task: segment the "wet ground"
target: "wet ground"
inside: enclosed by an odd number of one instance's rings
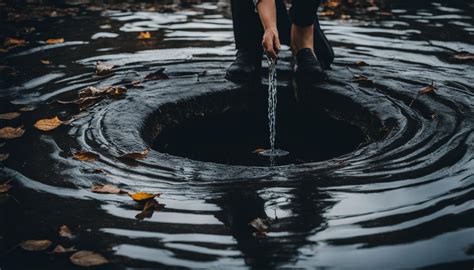
[[[277,125],[277,146],[291,153],[273,166],[255,152],[268,147],[266,85],[238,85],[225,81],[224,74],[233,57],[232,29],[227,2],[207,1],[203,3],[178,2],[178,6],[150,10],[150,5],[125,11],[120,5],[102,9],[92,5],[80,5],[70,12],[75,16],[49,16],[40,22],[30,19],[2,23],[2,34],[24,38],[28,43],[0,54],[1,75],[0,82],[0,113],[20,111],[22,116],[12,120],[0,120],[0,126],[24,126],[25,132],[20,138],[2,141],[0,152],[10,154],[1,166],[1,183],[10,180],[13,187],[6,195],[0,195],[0,269],[73,269],[67,254],[22,251],[17,245],[24,239],[48,239],[58,244],[101,253],[111,262],[106,268],[172,267],[195,268],[356,268],[360,269],[419,268],[470,269],[474,266],[474,169],[473,96],[474,73],[472,58],[459,57],[461,51],[474,52],[473,4],[466,1],[384,1],[384,9],[368,8],[323,10],[321,23],[337,55],[327,81],[318,85],[300,85],[298,91],[306,94],[297,101],[291,79],[289,54],[284,52],[278,66],[279,90]],[[113,184],[125,190],[161,193],[157,201],[167,205],[145,220],[135,219],[142,207],[125,195],[99,194],[89,191],[96,183]],[[127,92],[115,98],[107,97],[81,111],[78,105],[61,102],[77,99],[78,91],[89,86],[112,86],[126,86]],[[46,133],[32,127],[37,120],[54,117],[76,120]],[[269,226],[265,237],[257,236],[248,223],[257,218],[266,219]],[[113,73],[103,76],[95,75],[96,60],[114,64]],[[72,154],[81,150],[98,154],[98,160],[91,162],[74,160]],[[151,149],[143,160],[124,159],[121,155]],[[76,237],[69,239],[58,236],[58,227],[66,224]],[[158,80],[143,80],[161,67],[169,78],[160,75]],[[418,91],[433,83],[437,89],[424,94]],[[49,38],[65,38],[63,43],[45,44]],[[151,39],[137,39],[138,33],[150,31]]]

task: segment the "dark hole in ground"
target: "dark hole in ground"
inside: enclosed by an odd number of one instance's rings
[[[235,165],[266,166],[270,164],[269,158],[255,153],[255,149],[269,149],[269,133],[266,100],[262,99],[261,102],[249,102],[254,104],[246,106],[232,106],[223,112],[202,114],[198,116],[183,119],[177,124],[170,127],[163,128],[153,142],[153,148],[160,152],[188,158],[195,160]],[[355,150],[364,140],[365,136],[361,129],[345,121],[333,119],[326,112],[314,105],[305,105],[292,103],[279,97],[277,116],[277,129],[276,144],[277,148],[288,151],[289,155],[275,159],[275,165],[308,163],[330,159]]]

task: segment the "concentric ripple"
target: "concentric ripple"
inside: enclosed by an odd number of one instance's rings
[[[473,36],[472,6],[466,5],[461,9],[434,3],[423,10],[411,10],[395,0],[393,16],[382,20],[359,15],[350,20],[324,20],[320,23],[333,44],[337,57],[325,83],[304,87],[310,100],[333,117],[361,128],[368,139],[357,150],[326,161],[270,167],[229,165],[193,160],[151,150],[145,159],[130,162],[119,157],[124,154],[149,149],[160,130],[177,125],[183,120],[217,114],[252,101],[257,91],[266,92],[265,87],[236,85],[225,80],[224,73],[233,56],[231,21],[223,16],[222,3],[207,3],[173,14],[105,11],[101,21],[76,38],[82,41],[50,49],[61,55],[73,47],[75,52],[57,60],[58,64],[46,75],[42,73],[0,93],[17,105],[38,105],[38,115],[32,115],[33,121],[55,112],[66,117],[71,113],[62,105],[48,102],[74,98],[78,90],[91,85],[118,85],[140,79],[162,66],[171,79],[143,82],[143,88],[129,89],[123,99],[101,101],[69,127],[62,127],[48,134],[28,129],[1,173],[20,182],[26,188],[18,197],[35,225],[56,227],[66,223],[80,232],[83,248],[98,249],[118,263],[133,267],[154,267],[161,266],[195,268],[295,267],[306,268],[322,267],[371,269],[433,267],[471,267],[474,260],[474,131],[474,100],[472,63],[453,61],[453,51],[474,51],[474,44],[464,38]],[[95,183],[112,183],[127,190],[161,192],[160,202],[166,204],[166,208],[140,223],[134,217],[140,211],[126,196],[94,194],[88,190]],[[278,66],[280,92],[294,91],[289,80],[290,52],[284,52]],[[271,219],[267,238],[258,238],[253,235],[247,224],[257,217]],[[93,76],[93,65],[98,59],[118,65],[114,74],[103,78]],[[101,157],[92,163],[73,160],[70,153],[76,150],[92,151]],[[8,58],[19,63],[26,57],[42,57],[33,47]],[[152,31],[158,42],[147,43],[135,40],[139,31]],[[111,27],[106,31],[120,35],[89,39],[106,24]],[[5,237],[13,244],[29,227],[18,225],[17,234]],[[29,197],[55,205],[55,215],[43,215],[51,212],[50,207],[29,201]],[[437,88],[433,94],[418,94],[419,89],[433,83]],[[366,76],[371,82],[354,80],[359,75]],[[452,29],[444,36],[438,35],[445,27]],[[365,61],[366,66],[356,65],[356,61]]]

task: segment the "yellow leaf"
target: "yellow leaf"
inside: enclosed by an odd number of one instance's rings
[[[134,200],[140,202],[140,201],[144,201],[152,199],[158,196],[160,196],[160,194],[154,194],[143,192],[138,192],[136,193],[129,193],[129,196]]]
[[[151,33],[149,32],[140,32],[140,33],[137,38],[140,39],[150,39],[151,37]]]
[[[54,129],[60,126],[60,125],[64,123],[56,116],[55,117],[48,119],[42,119],[37,121],[34,125],[37,129],[44,131],[49,131]]]
[[[27,241],[23,241],[20,245],[21,248],[28,251],[39,251],[47,249],[52,243],[50,240],[25,240]]]
[[[64,43],[64,38],[60,38],[56,39],[50,39],[46,40],[46,43],[49,44],[53,44]]]
[[[20,137],[24,134],[25,130],[24,131],[23,126],[21,126],[16,128],[10,127],[5,127],[0,129],[0,139],[12,139]]]

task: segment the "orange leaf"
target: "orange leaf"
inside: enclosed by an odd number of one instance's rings
[[[27,241],[23,241],[20,245],[21,248],[28,251],[39,251],[47,249],[52,243],[50,240],[25,240]]]
[[[34,125],[37,129],[44,131],[49,131],[54,129],[58,127],[64,123],[64,122],[60,120],[56,115],[55,117],[48,119],[42,119],[37,121]]]
[[[50,39],[46,40],[46,43],[49,44],[53,44],[64,43],[64,38],[60,38],[56,39]]]
[[[151,33],[149,32],[140,32],[140,33],[137,38],[140,39],[150,39],[151,37]]]
[[[45,65],[48,65],[52,63],[48,60],[44,59],[39,61],[41,62],[41,63]]]
[[[138,192],[136,193],[129,193],[128,195],[134,200],[138,202],[149,200],[161,195],[159,193],[155,194],[148,193],[144,192]]]
[[[24,134],[25,130],[24,131],[23,126],[21,126],[16,128],[10,127],[5,127],[0,129],[0,139],[12,139],[20,137]]]
[[[73,154],[73,158],[80,161],[94,161],[98,159],[99,157],[99,155],[95,154],[95,153],[83,151],[80,151]]]

